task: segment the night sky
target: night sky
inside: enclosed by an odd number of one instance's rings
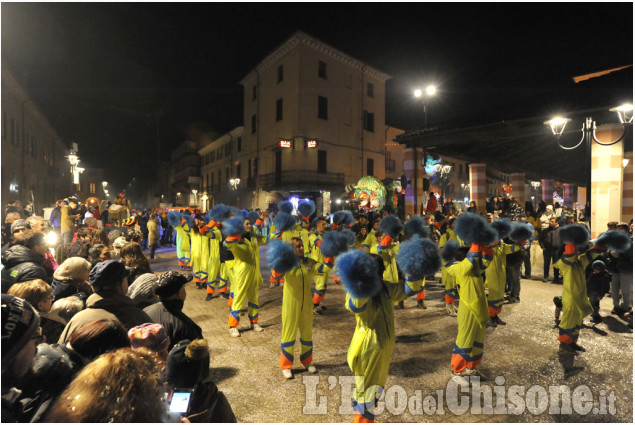
[[[421,104],[412,97],[413,88],[429,82],[439,85],[439,95],[429,108],[428,121],[430,126],[458,126],[545,115],[577,108],[560,95],[574,86],[570,77],[633,63],[633,3],[432,3],[241,3],[143,4],[121,3],[84,4],[2,3],[2,59],[48,117],[66,144],[77,142],[83,164],[106,168],[106,179],[123,187],[133,176],[144,182],[154,172],[158,155],[167,160],[170,151],[186,138],[185,130],[191,122],[207,123],[219,135],[242,124],[242,88],[238,83],[252,68],[298,29],[394,77],[387,82],[386,124],[407,130],[422,126]],[[623,101],[632,102],[632,93],[625,93]],[[156,144],[157,118],[160,144]]]

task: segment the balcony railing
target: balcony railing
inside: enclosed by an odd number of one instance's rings
[[[265,174],[260,177],[260,185],[264,190],[281,189],[319,189],[330,186],[344,185],[344,173],[318,173],[317,171],[305,170],[283,170],[280,174],[273,173]]]

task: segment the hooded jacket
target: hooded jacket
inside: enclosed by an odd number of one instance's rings
[[[150,318],[149,322],[163,325],[170,340],[169,350],[180,341],[185,340],[193,340],[203,338],[201,328],[190,318],[182,312],[183,306],[183,301],[178,299],[161,299],[161,302],[148,306],[143,310]]]
[[[24,282],[37,279],[41,279],[50,284],[52,280],[42,265],[44,261],[44,256],[22,245],[13,245],[6,250],[2,256],[2,263],[15,280],[14,282]]]
[[[122,220],[128,218],[129,214],[128,209],[124,206],[116,204],[112,204],[108,209],[108,222],[115,226],[121,226]]]

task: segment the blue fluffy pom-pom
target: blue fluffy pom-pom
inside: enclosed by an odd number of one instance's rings
[[[241,210],[240,210],[243,217],[243,218],[247,218],[248,211],[244,209],[243,209]]]
[[[322,254],[326,257],[335,257],[348,250],[349,246],[348,240],[347,236],[345,232],[333,231],[329,231],[324,235],[322,239],[321,248]]]
[[[469,214],[461,214],[456,220],[454,230],[456,235],[468,245],[475,243],[484,244],[490,244],[498,240],[498,235],[492,226],[490,226],[484,218],[475,214]]]
[[[260,216],[257,211],[251,210],[247,215],[247,219],[249,219],[251,225],[254,225],[256,221],[260,218]]]
[[[398,217],[389,214],[382,218],[378,226],[380,231],[385,234],[389,235],[393,239],[397,237],[401,232],[404,228],[404,227],[401,221]]]
[[[430,234],[430,231],[426,222],[425,219],[418,215],[413,215],[404,225],[404,234],[406,239],[411,239],[415,234],[422,238],[428,238]]]
[[[448,262],[454,259],[456,253],[460,247],[460,245],[457,241],[450,240],[444,244],[440,251],[443,261]]]
[[[354,250],[343,254],[338,257],[335,262],[335,272],[340,279],[343,287],[353,298],[369,298],[374,296],[381,290],[382,284],[381,278],[378,274],[377,264],[374,258],[370,255],[360,250]]]
[[[168,212],[167,217],[168,221],[171,226],[175,228],[179,226],[180,226],[181,219],[181,215],[178,211],[174,211],[172,210]]]
[[[529,223],[525,222],[514,222],[512,225],[511,231],[509,235],[510,239],[515,242],[528,241],[532,240],[535,234],[533,226]]]
[[[291,215],[287,213],[279,213],[274,221],[275,228],[279,231],[288,231],[294,228],[296,224],[295,218]]]
[[[231,208],[223,204],[217,204],[213,209],[209,211],[209,218],[217,222],[221,222],[229,218],[231,214]]]
[[[293,204],[289,201],[283,201],[278,204],[278,208],[279,212],[285,213],[288,214],[292,214],[294,210],[294,208]]]
[[[297,209],[302,216],[305,217],[309,217],[315,212],[316,208],[314,201],[310,200],[301,200],[298,205]]]
[[[290,243],[284,242],[278,239],[272,239],[267,246],[267,260],[269,267],[279,273],[285,273],[291,270],[298,264],[299,260],[294,248]]]
[[[343,227],[351,225],[354,223],[354,218],[351,212],[352,211],[345,210],[341,210],[333,214],[333,224]]]
[[[181,216],[185,219],[185,220],[188,226],[191,228],[194,226],[195,222],[191,215],[188,213],[186,213]]]
[[[245,219],[241,215],[224,221],[222,223],[222,231],[223,235],[228,236],[239,234],[241,235],[245,233],[244,222]]]
[[[611,230],[603,233],[596,241],[596,245],[605,246],[611,251],[618,253],[622,253],[628,251],[631,246],[631,241],[629,237],[626,233],[619,231],[615,230]]]
[[[559,228],[558,233],[563,243],[572,243],[578,247],[585,247],[588,243],[590,239],[590,233],[586,227],[578,224],[572,224]]]
[[[356,241],[356,237],[355,233],[348,229],[345,229],[339,232],[343,234],[347,242],[347,245],[350,247],[354,246]]]
[[[396,261],[400,269],[406,273],[411,275],[418,280],[437,272],[441,267],[441,257],[437,246],[433,241],[416,236],[411,239],[401,244],[398,252],[396,256]]]
[[[489,224],[496,230],[499,240],[507,238],[510,234],[512,230],[512,225],[508,219],[498,219]]]

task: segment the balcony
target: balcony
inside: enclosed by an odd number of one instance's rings
[[[385,160],[385,165],[386,173],[392,173],[396,171],[396,160],[388,159]]]
[[[344,173],[318,173],[317,171],[305,170],[284,170],[279,174],[271,173],[260,176],[260,186],[265,190],[318,190],[326,188],[330,186],[343,186],[345,183]]]

